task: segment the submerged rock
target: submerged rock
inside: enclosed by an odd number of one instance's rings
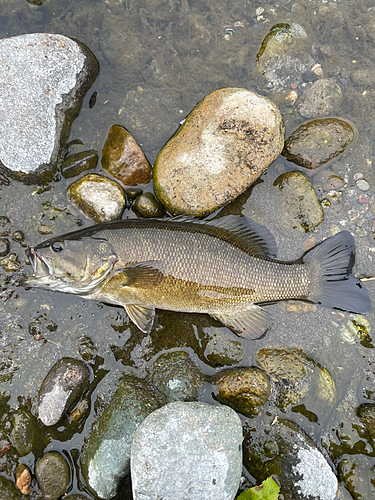
[[[374,446],[375,444],[375,403],[363,403],[357,408],[356,412],[361,421],[365,428],[367,433]]]
[[[98,161],[98,155],[97,151],[93,150],[89,150],[69,155],[63,162],[61,166],[61,173],[64,178],[71,178],[80,175],[83,171],[95,169]]]
[[[375,471],[373,461],[368,457],[358,454],[354,456],[347,455],[340,461],[338,465],[339,479],[344,482],[345,485],[354,500],[363,500],[375,497]]]
[[[112,499],[116,494],[121,480],[129,474],[130,468],[130,457],[131,445],[135,431],[147,415],[161,406],[163,402],[152,387],[148,386],[145,381],[127,373],[120,381],[107,407],[95,423],[92,428],[82,451],[80,460],[82,473],[87,486],[101,499]]]
[[[260,49],[257,55],[257,63],[256,65],[258,72],[265,76],[268,81],[268,86],[275,92],[288,88],[292,84],[298,84],[302,79],[303,74],[312,68],[314,61],[312,57],[309,53],[311,49],[311,43],[303,27],[295,23],[281,23],[273,26],[263,41]]]
[[[142,217],[148,218],[157,217],[161,217],[165,215],[165,212],[163,206],[155,197],[152,192],[147,192],[140,195],[136,200],[134,204],[134,210],[138,212]]]
[[[202,376],[198,368],[192,361],[186,351],[164,353],[154,362],[150,379],[151,383],[161,391],[168,401],[192,401],[197,399],[199,389],[203,381]]]
[[[153,172],[155,194],[169,212],[176,214],[205,215],[235,198],[252,184],[280,154],[284,143],[284,126],[280,112],[271,101],[248,90],[237,88],[223,88],[212,92],[196,105],[183,124],[162,149],[156,159]]]
[[[342,98],[342,91],[340,87],[334,79],[319,79],[309,88],[305,92],[301,97],[298,102],[297,108],[300,115],[306,118],[316,118],[326,116],[332,113],[340,105]]]
[[[124,185],[130,186],[134,186],[138,184],[146,184],[150,182],[152,175],[152,170],[149,163],[141,149],[133,137],[124,127],[117,125],[113,125],[110,129],[103,148],[101,162],[104,169],[110,174]]]
[[[248,471],[256,477],[260,475],[267,477],[275,473],[278,477],[280,482],[280,492],[285,500],[337,500],[338,482],[335,473],[325,457],[319,450],[314,443],[295,423],[284,419],[280,419],[271,426],[266,427],[267,431],[254,437],[250,433],[245,436],[244,445],[244,464]]]
[[[125,207],[125,197],[122,188],[115,182],[103,176],[96,174],[87,174],[79,179],[69,186],[67,193],[68,198],[83,212],[97,223],[110,221],[120,218]]]
[[[14,481],[9,480],[2,476],[0,476],[0,498],[5,500],[21,500],[23,497],[21,493],[17,490],[13,482]]]
[[[0,40],[0,62],[2,69],[2,77],[0,83],[0,108],[2,113],[0,123],[0,165],[4,172],[11,177],[31,183],[42,176],[51,178],[56,168],[59,155],[69,135],[71,123],[80,110],[83,97],[98,74],[99,64],[90,50],[82,43],[62,35],[43,33],[32,33]]]
[[[38,483],[43,495],[43,500],[58,500],[61,496],[65,494],[70,482],[70,469],[67,461],[59,452],[51,452],[44,455],[37,463],[35,467],[35,473]]]
[[[244,349],[241,342],[233,339],[233,334],[225,328],[222,328],[214,330],[219,332],[212,334],[209,329],[207,336],[209,336],[204,353],[206,360],[213,366],[225,366],[240,363],[244,355]]]
[[[289,160],[300,166],[310,169],[315,169],[326,163],[344,151],[348,144],[350,144],[354,138],[354,131],[351,125],[347,122],[343,120],[335,118],[326,118],[311,121],[302,125],[291,134],[286,141],[282,154]]]
[[[78,398],[84,389],[89,379],[89,370],[83,362],[72,358],[62,358],[51,369],[44,380],[38,394],[38,409],[39,417],[45,426],[50,426],[56,424],[63,417],[66,412]]]
[[[280,212],[280,223],[284,228],[291,229],[301,228],[306,232],[312,231],[323,221],[324,217],[323,210],[313,187],[310,182],[309,178],[304,174],[299,171],[292,171],[281,174],[274,182],[274,186],[278,187],[281,193],[282,199],[282,209]]]
[[[242,424],[236,413],[227,406],[214,406],[199,402],[175,402],[167,405],[148,416],[135,432],[131,454],[131,473],[134,500],[143,500],[147,491],[147,499],[154,500],[162,498],[166,500],[231,500],[236,496],[240,481],[242,468]]]
[[[218,401],[231,407],[236,411],[241,413],[247,416],[259,413],[262,407],[267,401],[270,395],[271,389],[269,379],[265,372],[254,367],[237,367],[224,370],[218,372],[212,380],[212,383],[216,385],[219,390],[215,397]]]
[[[14,425],[11,434],[13,444],[16,449],[19,456],[24,456],[28,454],[32,451],[36,451],[40,446],[44,447],[43,439],[41,436],[41,425],[37,418],[24,408],[21,408],[18,413],[14,417]]]

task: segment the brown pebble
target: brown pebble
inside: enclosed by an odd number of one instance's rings
[[[10,450],[10,444],[9,442],[5,440],[1,440],[0,443],[0,455],[2,455],[6,453],[6,452]]]
[[[31,475],[29,470],[25,464],[19,464],[16,469],[16,483],[17,487],[23,495],[29,495],[31,491]]]

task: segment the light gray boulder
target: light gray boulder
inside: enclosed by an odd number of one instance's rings
[[[238,415],[228,406],[215,406],[199,402],[173,402],[155,411],[146,418],[138,428],[134,436],[131,451],[131,474],[134,500],[156,500],[162,498],[166,500],[233,500],[238,490],[242,469],[242,426]]]
[[[59,154],[69,135],[71,123],[79,112],[83,97],[95,79],[99,71],[99,65],[94,55],[82,42],[61,35],[44,33],[33,33],[0,40],[0,65],[1,69],[0,90],[0,168],[6,175],[29,183],[41,178],[50,178],[55,171]]]

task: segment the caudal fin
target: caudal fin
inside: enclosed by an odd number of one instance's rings
[[[303,262],[310,267],[311,271],[312,285],[311,294],[308,298],[313,302],[328,307],[359,314],[365,314],[371,312],[371,301],[364,285],[352,274],[352,270],[355,259],[355,244],[352,235],[347,231],[343,231],[325,240],[306,253],[303,257]]]

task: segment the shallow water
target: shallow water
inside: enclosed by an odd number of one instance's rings
[[[133,134],[152,164],[160,149],[199,100],[212,90],[225,86],[245,87],[273,99],[265,80],[255,69],[256,54],[265,36],[274,24],[287,21],[301,23],[311,40],[313,58],[322,64],[324,76],[338,78],[344,90],[344,99],[337,115],[351,121],[358,131],[357,138],[343,155],[330,163],[329,169],[348,181],[342,195],[324,210],[325,219],[312,235],[298,229],[283,229],[274,182],[278,174],[297,168],[280,156],[268,170],[260,182],[222,210],[222,214],[241,213],[267,226],[275,236],[279,249],[278,258],[287,260],[300,257],[304,243],[312,237],[317,243],[337,229],[349,229],[355,234],[357,249],[357,272],[375,276],[375,244],[373,239],[375,174],[372,165],[374,157],[375,86],[355,86],[349,77],[353,70],[375,68],[375,10],[372,0],[312,1],[285,2],[279,4],[233,0],[198,1],[128,0],[47,0],[39,7],[22,0],[0,0],[0,38],[35,32],[58,33],[74,37],[87,44],[100,62],[101,73],[85,98],[80,115],[73,124],[70,139],[82,139],[85,149],[101,150],[111,124],[121,124]],[[93,396],[109,394],[119,372],[126,367],[142,375],[161,350],[181,347],[188,350],[203,372],[214,373],[205,353],[205,336],[223,330],[215,321],[205,316],[159,312],[156,330],[148,337],[132,326],[123,309],[38,289],[24,290],[11,275],[0,270],[0,286],[5,278],[10,280],[3,288],[0,304],[0,341],[3,357],[0,361],[0,389],[11,396],[3,399],[0,416],[4,425],[11,417],[11,409],[23,404],[32,406],[37,388],[53,364],[62,357],[82,357],[92,365],[95,375]],[[324,404],[311,392],[302,402],[318,418],[311,421],[296,410],[287,410],[286,416],[300,425],[319,443],[333,442],[334,462],[344,454],[365,453],[375,465],[374,451],[348,422],[357,421],[354,411],[359,404],[375,399],[375,380],[373,344],[345,334],[345,324],[354,318],[322,308],[293,311],[280,304],[270,306],[275,322],[270,332],[258,341],[241,341],[245,352],[240,365],[255,365],[255,353],[262,347],[298,347],[328,370],[335,381],[337,393],[334,403]],[[55,235],[93,223],[66,200],[66,189],[71,181],[62,179],[40,189],[13,181],[9,186],[0,186],[0,216],[7,215],[13,222],[12,231],[23,230],[26,245],[33,245],[46,238],[37,232],[41,225]],[[72,436],[63,432],[53,434],[45,451],[79,449],[85,432]],[[286,126],[286,136],[304,121],[290,103],[282,102],[281,109]],[[361,192],[356,188],[353,175],[361,172],[370,185],[365,206],[357,202]],[[24,248],[12,240],[11,252],[17,253],[21,264],[25,262]],[[200,396],[203,401],[213,401],[208,385]],[[93,92],[98,92],[95,106],[90,110],[88,101]],[[372,299],[375,293],[375,284],[369,280],[366,284]],[[369,317],[371,338],[375,326],[373,312]],[[262,19],[257,20],[256,10],[263,6]],[[315,188],[319,185],[317,173],[311,180]],[[76,491],[77,479],[73,479],[72,493]],[[29,274],[30,266],[25,265],[23,271]],[[29,465],[38,457],[28,457]]]

